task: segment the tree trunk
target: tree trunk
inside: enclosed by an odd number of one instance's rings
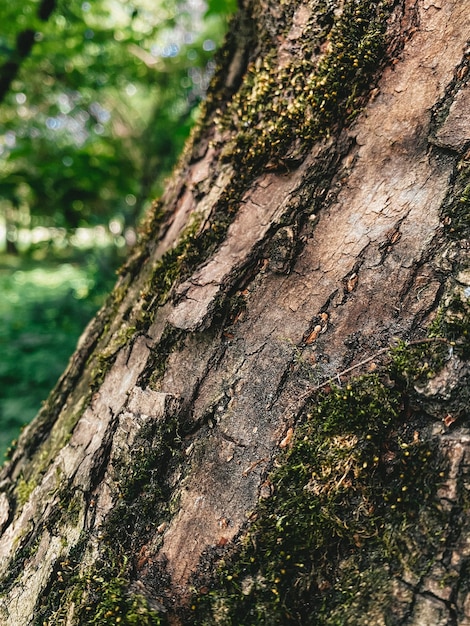
[[[108,302],[87,328],[67,369],[36,419],[23,433],[2,474],[0,519],[1,623],[12,626],[31,624],[374,624],[441,625],[470,624],[469,470],[468,385],[470,142],[468,75],[468,0],[298,1],[245,2],[230,30],[200,123],[161,201],[156,202],[143,228],[142,241],[123,269]]]

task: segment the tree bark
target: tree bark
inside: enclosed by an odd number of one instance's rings
[[[13,626],[32,624],[470,624],[468,517],[468,327],[470,280],[468,265],[470,140],[468,76],[468,0],[264,2],[245,2],[233,23],[200,122],[162,199],[155,203],[142,230],[142,241],[123,269],[108,302],[87,328],[67,369],[34,422],[24,432],[1,474],[1,623]]]

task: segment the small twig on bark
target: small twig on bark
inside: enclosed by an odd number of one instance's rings
[[[341,377],[363,366],[377,358],[379,356],[390,351],[393,347],[389,345],[363,360],[337,373],[316,386],[308,388],[301,396],[300,399],[303,399],[320,390],[327,385],[333,383],[336,379],[340,385],[341,383]],[[407,347],[421,344],[438,342],[447,344],[452,346],[452,342],[451,342],[445,338],[439,337],[429,338],[418,340],[414,340],[406,343]]]

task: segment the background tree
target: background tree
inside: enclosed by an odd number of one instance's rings
[[[2,476],[2,621],[7,624],[178,624],[386,624],[454,624],[469,621],[466,485],[468,481],[468,322],[470,281],[468,265],[469,160],[467,2],[349,2],[244,3],[223,50],[202,118],[175,175],[148,216],[140,244],[126,264],[111,297],[83,335],[70,364],[38,417],[25,431]]]

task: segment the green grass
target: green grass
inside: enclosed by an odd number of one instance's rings
[[[100,306],[115,281],[114,271],[119,261],[116,250],[107,250],[79,252],[74,249],[61,257],[22,257],[0,255],[0,461],[11,442],[18,436],[22,426],[31,421],[64,369],[85,326]]]

